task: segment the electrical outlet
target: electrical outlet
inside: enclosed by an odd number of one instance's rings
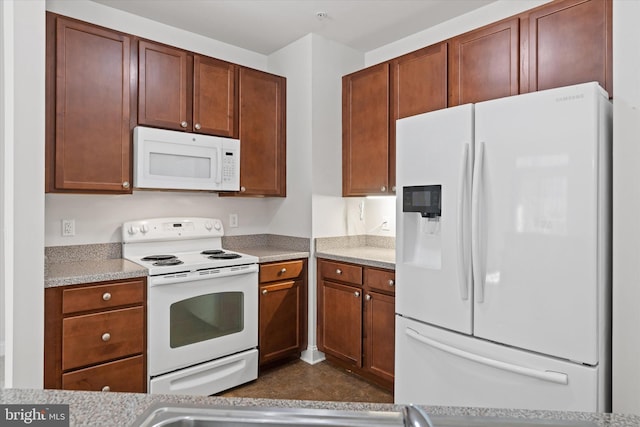
[[[387,217],[383,217],[382,219],[381,230],[384,231],[390,231],[389,220],[389,218]]]
[[[75,220],[71,219],[66,219],[62,220],[62,236],[68,237],[76,235],[75,234]]]
[[[239,227],[238,226],[238,214],[234,213],[229,215],[229,226],[233,228]]]

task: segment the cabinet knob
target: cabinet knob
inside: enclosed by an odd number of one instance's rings
[[[380,192],[386,192],[386,186],[381,186],[380,190],[382,191]]]
[[[367,301],[371,300],[372,298],[370,294],[367,294],[365,298]]]
[[[282,274],[286,273],[287,269],[283,267],[280,271],[280,274]]]
[[[337,270],[336,268],[336,274],[340,275],[342,274],[342,270],[338,268]]]
[[[355,291],[354,294],[355,297],[359,297],[360,296],[360,292],[359,291]]]
[[[124,181],[122,184],[122,187],[126,189],[128,189],[130,187],[130,183],[128,181]]]
[[[389,279],[391,280],[388,280],[388,284],[391,288],[392,287],[396,284],[395,283],[393,279]]]
[[[108,342],[110,340],[111,336],[109,333],[104,333],[101,338],[104,342]]]
[[[180,124],[180,125],[182,128],[186,128],[188,125],[189,124],[185,121],[182,121]]]
[[[245,192],[246,190],[247,189],[243,186],[241,186],[240,189],[241,192]]]
[[[107,392],[111,391],[109,386],[108,385],[103,387],[102,387],[101,391],[103,392]]]
[[[265,295],[269,292],[268,291],[267,289],[263,289],[262,292],[263,295]]]
[[[392,190],[391,188],[392,192],[396,192],[396,186],[394,186],[396,185],[392,186]]]
[[[104,301],[108,301],[110,300],[112,296],[109,292],[105,292],[102,297],[102,298]]]
[[[200,130],[201,129],[201,125],[198,123],[197,122],[194,126],[194,127],[196,130]]]

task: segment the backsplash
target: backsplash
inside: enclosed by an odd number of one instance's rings
[[[45,254],[45,263],[53,263],[72,262],[92,260],[98,260],[122,258],[122,243],[104,243],[102,244],[93,244],[45,247],[44,256]]]
[[[331,237],[315,238],[315,247],[316,251],[322,251],[330,249],[356,247],[369,246],[382,248],[395,249],[395,237],[371,235],[357,235],[355,236],[345,236]]]

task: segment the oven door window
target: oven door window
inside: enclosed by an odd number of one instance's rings
[[[244,314],[243,309],[244,297],[242,292],[222,292],[197,296],[171,304],[170,309],[170,347],[174,348],[209,340],[240,332],[244,329]]]

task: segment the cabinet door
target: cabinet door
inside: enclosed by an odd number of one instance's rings
[[[237,125],[238,127],[236,79],[237,67],[229,63],[211,58],[195,55],[193,61],[193,132],[230,137],[237,137]]]
[[[451,39],[451,46],[449,74],[449,106],[453,106],[483,101],[518,94],[519,88],[519,18],[502,21],[467,33]]]
[[[392,111],[390,124],[389,147],[389,175],[391,190],[395,192],[395,148],[396,120],[407,117],[440,109],[447,108],[447,63],[448,43],[444,42],[394,59],[391,63],[391,93]]]
[[[47,151],[48,180],[47,187],[48,191],[131,192],[131,167],[130,94],[131,38],[119,33],[76,21],[48,15],[48,72],[55,75],[48,78],[49,87],[55,86],[55,91],[47,90],[48,105],[55,104],[55,108],[48,108],[48,115],[56,118],[48,117],[48,124],[52,130],[49,136]],[[55,43],[50,42],[55,36]]]
[[[319,305],[318,312],[318,346],[321,351],[351,363],[362,368],[362,302],[361,289],[356,287],[343,285],[326,281],[320,281],[318,300]]]
[[[528,15],[529,59],[529,91],[534,91],[593,81],[597,81],[612,97],[612,51],[611,28],[612,23],[611,0],[566,0],[553,2],[538,9]]]
[[[139,41],[139,77],[138,124],[177,130],[189,130],[191,126],[191,106],[189,100],[191,96],[190,91],[191,84],[188,80],[188,56],[187,52],[174,48],[144,41]]]
[[[386,295],[375,292],[368,292],[365,299],[365,307],[364,311],[365,319],[365,337],[364,341],[365,349],[365,369],[387,381],[393,382],[394,378],[395,324],[395,298],[391,296]]]
[[[342,174],[343,196],[358,196],[380,194],[389,194],[389,167],[390,163],[389,150],[389,63],[383,63],[343,77],[342,82],[342,120],[343,130],[342,159],[343,163]]]
[[[261,364],[293,354],[300,353],[304,341],[306,320],[303,308],[305,303],[305,294],[301,280],[296,280],[260,286],[259,315],[259,360]]]
[[[246,68],[241,68],[239,73],[240,79],[239,93],[240,111],[240,122],[241,160],[240,177],[241,195],[254,196],[286,196],[286,126],[285,122],[286,100],[286,80],[282,77]]]

